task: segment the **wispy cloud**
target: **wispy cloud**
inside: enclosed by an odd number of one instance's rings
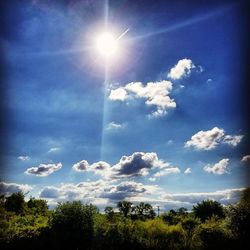
[[[107,123],[106,130],[117,130],[125,127],[125,124],[121,123],[123,124],[119,123],[116,123],[112,121],[112,123],[111,121],[108,125]]]
[[[18,159],[22,161],[29,161],[31,158],[28,156],[24,156],[20,155],[22,156],[18,156]]]
[[[246,163],[250,162],[250,155],[246,155],[242,157],[241,161]]]
[[[191,174],[192,173],[192,169],[190,167],[188,168],[184,171],[184,174]]]
[[[60,151],[62,149],[59,147],[53,147],[49,149],[48,153],[52,153]]]

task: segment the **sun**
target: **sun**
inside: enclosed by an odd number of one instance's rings
[[[108,33],[101,33],[103,34],[99,35],[96,41],[96,46],[99,53],[106,58],[110,58],[110,57],[114,56],[117,51],[118,47],[118,41],[112,34]]]

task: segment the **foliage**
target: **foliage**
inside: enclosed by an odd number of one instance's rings
[[[218,218],[214,216],[208,220],[204,223],[201,224],[199,228],[198,235],[201,240],[203,244],[203,249],[230,249],[231,241],[231,235],[229,231],[227,229],[226,222],[223,220],[218,220]]]
[[[250,201],[249,197],[250,193],[250,189],[248,187],[243,193],[240,201],[238,204],[230,206],[228,210],[229,227],[235,240],[239,242],[242,249],[248,244],[248,240],[250,233]]]
[[[213,216],[217,216],[219,218],[225,218],[225,215],[224,210],[222,206],[219,202],[211,200],[205,200],[193,207],[193,212],[195,216],[195,217],[199,218],[202,222],[206,222],[205,221]]]
[[[60,204],[56,207],[55,211],[52,216],[52,219],[50,223],[52,235],[56,240],[57,244],[53,247],[57,248],[59,244],[59,249],[67,246],[73,249],[83,249],[84,245],[90,246],[93,237],[94,229],[94,222],[93,217],[98,211],[96,207],[92,205],[85,205],[78,201],[74,201],[72,202],[68,202]]]
[[[132,208],[132,211],[133,213],[131,217],[133,218],[131,219],[140,219],[144,220],[146,219],[150,219],[154,218],[156,214],[155,213],[152,206],[148,203],[140,202],[142,203],[140,203]]]
[[[120,212],[123,216],[127,218],[131,215],[132,209],[132,203],[127,201],[121,201],[117,203],[117,206]]]
[[[24,194],[21,192],[16,192],[18,193],[13,193],[11,196],[7,197],[6,196],[5,207],[6,211],[15,212],[17,214],[24,214],[27,208],[27,205],[24,199]]]
[[[108,219],[111,221],[113,220],[115,212],[114,214],[114,212],[113,207],[109,206],[107,206],[104,211]]]
[[[249,190],[244,192],[241,200],[238,204],[232,205],[225,209],[220,204],[213,201],[204,201],[194,206],[192,213],[188,212],[185,208],[181,208],[164,213],[160,217],[156,217],[153,209],[151,205],[147,203],[139,203],[135,205],[130,202],[122,201],[117,204],[120,213],[115,212],[113,208],[109,206],[105,208],[105,214],[100,213],[96,207],[92,205],[83,204],[79,201],[68,202],[58,204],[55,209],[49,211],[46,201],[39,199],[31,198],[26,202],[22,193],[18,193],[8,197],[0,196],[0,249],[37,249],[67,249],[78,250],[82,249],[101,250],[121,250],[125,249],[136,250],[152,250],[156,249],[173,250],[227,249],[231,250],[244,249],[248,241],[250,218],[250,205],[248,197]]]
[[[28,207],[30,213],[35,214],[41,214],[46,215],[48,212],[48,208],[47,201],[40,199],[36,199],[32,197],[31,197],[27,203],[27,207]]]

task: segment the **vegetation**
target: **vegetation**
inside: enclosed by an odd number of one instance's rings
[[[194,206],[190,213],[184,207],[177,210],[171,210],[157,217],[151,205],[147,203],[132,204],[131,202],[123,201],[118,202],[117,209],[109,206],[105,208],[105,213],[100,213],[96,207],[90,204],[83,204],[79,201],[59,203],[54,210],[49,211],[46,201],[31,197],[26,203],[24,193],[16,193],[8,197],[0,196],[0,249],[68,249],[72,250],[89,249],[97,250],[99,249],[120,250],[124,249],[137,250],[147,249],[150,250],[157,249],[171,250],[178,249],[182,250],[201,249],[247,249],[248,238],[250,231],[250,202],[249,195],[250,189],[246,189],[243,193],[241,201],[237,204],[224,207],[219,203],[214,201],[208,200],[201,202]]]

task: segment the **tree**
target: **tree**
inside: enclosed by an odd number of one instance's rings
[[[153,219],[155,216],[156,215],[151,205],[148,203],[146,203],[142,202],[137,205],[138,206],[133,207],[134,217],[137,219]]]
[[[181,208],[177,209],[177,211],[176,211],[178,215],[183,216],[188,214],[187,210],[188,212],[188,209],[184,207],[179,207]]]
[[[225,215],[224,210],[222,206],[219,202],[211,200],[205,200],[193,207],[193,209],[192,209],[195,216],[195,217],[200,218],[202,222],[204,222],[208,219],[212,217],[213,215],[220,219],[223,218],[225,218]]]
[[[229,226],[235,239],[237,240],[239,245],[240,245],[238,249],[243,249],[244,246],[249,244],[250,226],[250,188],[246,188],[242,193],[241,199],[239,203],[235,205],[230,206],[229,209],[228,213],[229,221]]]
[[[161,215],[162,219],[170,225],[175,225],[179,223],[181,219],[181,218],[177,213],[175,210],[171,209],[170,211],[165,213]]]
[[[246,188],[242,193],[240,201],[241,205],[242,203],[249,204],[250,204],[250,188]]]
[[[114,216],[114,212],[113,207],[109,206],[107,206],[104,211],[106,215],[109,220],[112,220]]]
[[[18,193],[13,193],[11,196],[7,197],[6,196],[5,204],[5,208],[7,211],[14,212],[17,214],[24,214],[27,208],[27,205],[24,199],[24,194],[21,192],[16,192]]]
[[[57,206],[53,215],[52,216],[51,225],[52,235],[55,239],[55,249],[82,249],[85,247],[89,250],[91,247],[92,238],[94,233],[94,216],[98,211],[96,207],[91,204],[89,205],[84,205],[79,201],[73,201],[64,203]]]
[[[123,216],[127,218],[131,215],[132,207],[132,203],[127,201],[122,201],[118,202],[117,206],[120,212]]]
[[[44,215],[48,212],[48,208],[47,201],[40,199],[36,199],[32,197],[31,197],[27,203],[27,207],[29,208],[31,212],[38,214],[42,214]]]

